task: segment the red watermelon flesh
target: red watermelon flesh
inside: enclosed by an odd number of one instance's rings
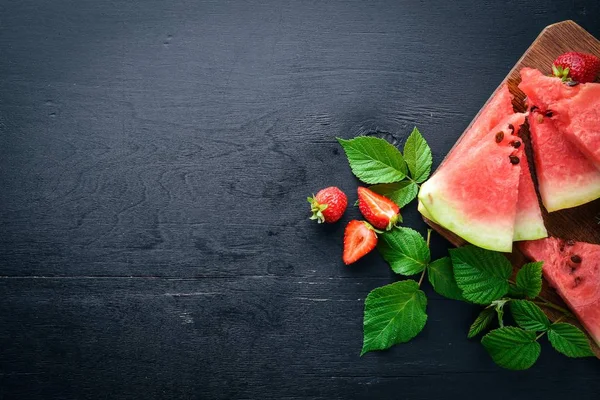
[[[549,104],[568,98],[575,96],[579,91],[581,85],[569,86],[562,82],[559,78],[547,76],[538,70],[530,68],[522,68],[520,72],[521,78],[521,83],[517,86],[526,94],[529,107],[535,106],[543,111],[547,110]]]
[[[444,163],[431,178],[422,185],[418,198],[434,221],[471,243],[490,250],[510,252],[512,248],[521,164],[513,164],[510,159],[511,155],[520,160],[523,156],[522,142],[510,127],[520,126],[524,122],[525,114],[511,114],[470,148],[468,152],[461,152],[453,162]],[[512,143],[519,142],[515,149]]]
[[[543,220],[537,196],[531,175],[527,158],[524,153],[520,159],[521,169],[518,190],[518,196],[513,239],[515,241],[530,240],[544,238],[548,236]]]
[[[536,112],[529,115],[529,125],[540,194],[544,205],[549,212],[581,205],[600,197],[600,171],[579,151],[575,145],[566,139],[556,127],[554,121]]]
[[[462,136],[460,142],[452,148],[436,172],[443,168],[444,165],[454,158],[470,152],[473,145],[477,143],[505,118],[515,112],[512,106],[512,96],[509,91],[507,85],[502,85],[491,97]],[[435,222],[435,220],[429,213],[420,200],[418,200],[418,209],[421,214],[428,219]],[[519,130],[519,125],[514,127]]]
[[[512,96],[509,91],[507,85],[503,85],[496,92],[482,109],[471,125],[464,133],[460,141],[445,158],[444,163],[450,162],[455,156],[463,154],[468,151],[473,145],[479,141],[507,116],[514,113],[512,105]]]
[[[540,240],[524,242],[519,246],[527,257],[536,261],[544,261],[543,268],[543,274],[552,287],[554,287],[596,342],[600,346],[600,245],[591,244],[582,242],[567,241],[555,238],[548,238]]]
[[[555,116],[557,126],[562,131],[566,138],[576,145],[578,149],[600,169],[600,84],[594,83],[581,84],[581,88],[576,96],[550,104],[549,107]]]

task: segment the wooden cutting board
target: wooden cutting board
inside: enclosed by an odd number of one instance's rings
[[[514,97],[513,104],[516,111],[525,112],[524,99],[526,95],[517,88],[520,81],[519,71],[524,67],[536,68],[546,74],[550,74],[552,62],[558,55],[570,51],[580,51],[594,54],[600,58],[600,42],[575,22],[568,20],[546,27],[519,60],[499,86],[497,90],[506,83]],[[549,234],[558,237],[600,244],[600,199],[579,207],[549,213],[542,207],[543,218]],[[462,246],[468,242],[429,220],[424,218],[426,223],[436,231],[456,246]],[[544,282],[541,296],[555,303],[565,306],[554,290]],[[515,247],[513,253],[508,255],[516,271],[527,261],[523,254]],[[530,166],[535,166],[532,159],[528,133],[526,129],[522,129]],[[544,311],[552,321],[559,317],[560,313],[544,308]],[[595,353],[600,359],[600,349],[590,338]],[[571,320],[570,322],[582,327],[577,321]],[[532,172],[537,187],[537,181],[534,170]],[[457,144],[463,139],[461,135]]]

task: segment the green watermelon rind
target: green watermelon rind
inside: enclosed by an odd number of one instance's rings
[[[430,180],[422,185],[418,197],[419,200],[432,218],[429,219],[449,230],[470,243],[482,248],[494,251],[505,252],[512,252],[513,232],[513,228],[507,228],[488,222],[490,221],[480,222],[471,220],[457,209],[455,206],[445,200],[443,196],[435,196],[436,189],[435,180]],[[431,198],[435,198],[436,204],[434,208],[430,203]]]
[[[525,217],[520,217],[518,222],[515,223],[515,228],[513,236],[513,241],[535,240],[544,238],[548,236],[547,230],[538,216],[532,213],[532,215]]]
[[[596,185],[588,185],[587,187],[579,185],[575,182],[571,185],[563,185],[560,191],[547,187],[543,181],[539,182],[540,195],[541,195],[543,204],[548,212],[552,212],[579,206],[600,198],[600,179]]]

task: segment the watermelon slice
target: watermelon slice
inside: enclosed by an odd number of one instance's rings
[[[576,145],[578,149],[600,169],[600,84],[594,83],[589,83],[585,84],[580,84],[581,88],[576,96],[549,105],[549,106],[556,118],[556,124],[567,139]]]
[[[543,220],[535,188],[532,179],[527,158],[524,154],[521,160],[521,169],[519,181],[517,207],[513,237],[513,241],[533,240],[547,237],[548,235]],[[434,222],[436,222],[420,200],[418,203],[418,211],[426,218]]]
[[[490,250],[510,252],[512,247],[521,166],[518,161],[524,156],[521,138],[513,134],[516,126],[520,126],[524,122],[525,114],[511,114],[459,157],[452,162],[445,162],[428,181],[422,185],[419,194],[419,199],[434,221],[471,243]]]
[[[444,160],[442,165],[447,163],[457,155],[468,153],[473,145],[478,142],[508,115],[514,114],[512,103],[512,96],[509,91],[507,85],[502,85],[491,97],[462,136],[461,140],[453,147]],[[430,220],[435,222],[434,218],[430,215],[420,200],[418,200],[418,211],[425,217]]]
[[[544,261],[543,268],[543,274],[552,287],[554,287],[598,345],[600,345],[600,245],[570,241],[554,238],[547,238],[542,240],[530,241],[521,243],[520,248],[527,257],[536,261]]]
[[[544,205],[549,212],[572,207],[587,203],[600,197],[600,171],[569,141],[558,131],[552,119],[543,117],[541,113],[532,113],[529,117],[529,125],[540,194]]]
[[[513,240],[516,241],[540,239],[548,236],[543,220],[537,196],[530,172],[529,165],[526,155],[523,153],[521,160],[521,169],[518,190],[517,211],[516,213]]]
[[[562,82],[559,78],[547,76],[537,69],[527,68],[522,68],[520,72],[521,78],[521,82],[518,87],[526,94],[528,103],[530,107],[535,106],[541,110],[546,111],[549,105],[558,101],[572,97],[578,94],[582,85],[569,86]]]

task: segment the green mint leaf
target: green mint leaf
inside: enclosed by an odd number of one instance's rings
[[[537,341],[535,332],[523,330],[519,328],[506,326],[491,331],[482,338],[482,344],[490,355],[495,363],[504,368],[514,370],[522,370],[530,368],[537,360],[540,354],[541,348]]]
[[[386,349],[395,344],[407,342],[416,336],[425,326],[427,319],[426,309],[427,299],[424,293],[419,288],[418,283],[413,280],[405,280],[377,288],[370,292],[365,301],[363,330],[364,328],[364,338],[361,356],[369,351]]]
[[[522,328],[528,331],[546,331],[550,325],[548,318],[538,306],[532,302],[527,300],[512,300],[510,303],[510,309],[516,323]]]
[[[484,308],[478,316],[473,323],[470,328],[467,336],[469,339],[474,337],[480,333],[488,327],[492,322],[496,313],[494,308]]]
[[[425,181],[429,177],[432,164],[432,154],[429,146],[417,128],[415,127],[405,143],[404,150],[404,158],[413,179],[418,183]]]
[[[404,227],[400,227],[389,231],[385,232],[379,236],[379,241],[377,247],[383,258],[388,262],[395,273],[403,275],[413,275],[422,272],[430,261],[430,251],[423,237],[416,231],[412,229]]]
[[[452,261],[456,282],[463,293],[463,297],[468,300],[478,304],[488,304],[500,298],[508,293],[509,287],[508,279],[510,278],[512,271],[512,267],[508,259],[500,253],[482,249],[471,245],[449,250]]]
[[[387,183],[391,183],[399,181],[405,178],[407,173],[407,167],[402,155],[398,149],[384,139],[373,137],[362,136],[349,140],[337,139],[343,148],[347,156],[352,171],[357,178],[368,184]]]
[[[385,196],[389,198],[401,208],[403,207],[415,199],[418,193],[418,187],[416,183],[412,181],[404,181],[388,184],[380,184],[369,187],[370,189],[377,193]]]
[[[427,274],[429,281],[437,293],[447,298],[458,300],[464,300],[462,293],[455,280],[451,261],[449,257],[443,257],[428,264],[427,269]]]
[[[516,278],[516,284],[517,288],[521,289],[525,296],[530,298],[534,298],[538,296],[542,287],[542,268],[543,262],[533,262],[524,265],[518,272]]]
[[[548,333],[548,338],[555,350],[569,357],[583,357],[594,356],[587,337],[580,329],[573,325],[566,323],[555,323],[550,326]]]

